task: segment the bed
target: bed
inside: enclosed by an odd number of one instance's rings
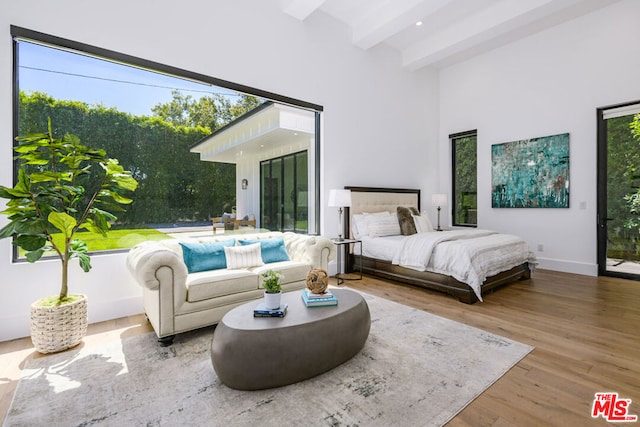
[[[457,229],[448,231],[428,231],[431,225],[426,215],[420,215],[420,190],[346,186],[351,192],[351,206],[345,209],[344,235],[363,241],[361,254],[358,245],[352,245],[347,262],[347,268],[351,270],[352,266],[362,264],[362,271],[366,274],[447,293],[462,302],[470,304],[483,300],[483,296],[497,288],[516,281],[529,279],[537,262],[527,243],[517,236],[472,228]],[[396,216],[400,206],[400,222]],[[415,215],[407,216],[407,211]]]

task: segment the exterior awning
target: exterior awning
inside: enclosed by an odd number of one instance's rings
[[[309,148],[314,138],[315,128],[315,116],[314,112],[279,104],[269,101],[233,121],[200,141],[190,148],[191,152],[200,154],[200,160],[207,161],[229,163],[239,163],[246,155],[251,154],[253,158],[266,159],[276,157],[282,153],[301,151]]]

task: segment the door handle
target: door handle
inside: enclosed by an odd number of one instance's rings
[[[599,213],[598,215],[598,225],[602,228],[604,228],[606,226],[606,222],[614,220],[614,218],[605,217],[604,220],[601,220]]]

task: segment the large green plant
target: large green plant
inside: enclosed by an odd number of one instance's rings
[[[117,218],[112,212],[125,210],[119,205],[128,204],[133,201],[124,195],[126,191],[134,191],[138,184],[129,171],[125,171],[115,159],[108,158],[105,150],[93,149],[81,144],[78,136],[66,134],[61,138],[54,138],[50,119],[47,132],[17,137],[18,145],[14,147],[19,165],[17,182],[13,188],[0,186],[0,197],[8,199],[7,208],[2,213],[8,216],[10,222],[0,230],[0,238],[14,237],[13,244],[26,251],[26,257],[29,262],[36,262],[48,250],[54,250],[62,262],[62,277],[59,297],[61,301],[67,298],[68,292],[67,282],[69,261],[76,257],[85,273],[92,269],[86,243],[73,237],[78,230],[83,229],[106,236],[111,224]],[[52,236],[60,232],[64,239],[56,241]]]

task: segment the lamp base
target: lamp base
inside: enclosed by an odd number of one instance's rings
[[[343,241],[344,239],[342,236],[343,224],[342,220],[343,216],[343,211],[342,207],[339,207],[338,211],[339,215],[339,225],[338,223],[339,231],[337,241]]]

